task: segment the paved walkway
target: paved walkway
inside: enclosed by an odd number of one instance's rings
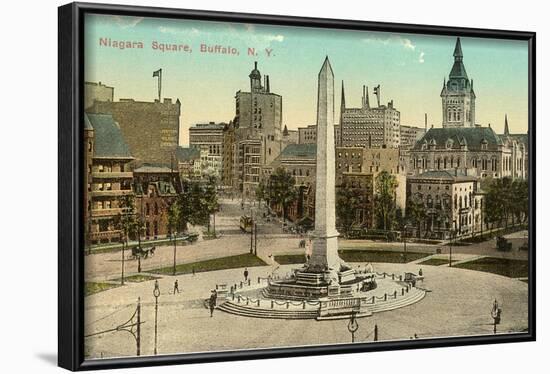
[[[160,290],[158,320],[158,349],[161,354],[205,351],[297,346],[303,345],[348,343],[350,339],[346,320],[322,321],[301,320],[297,321],[256,319],[237,316],[216,311],[212,319],[202,303],[216,283],[233,283],[242,281],[242,269],[233,269],[177,277],[182,294],[172,295],[174,277],[167,276],[160,279]],[[492,303],[496,297],[503,309],[503,318],[498,330],[508,332],[521,331],[527,327],[527,283],[517,280],[492,274],[448,267],[422,266],[425,279],[423,287],[431,290],[422,301],[401,309],[380,313],[359,321],[359,329],[356,335],[357,341],[371,341],[374,324],[378,324],[380,340],[408,339],[415,334],[422,338],[432,337],[492,334],[492,321],[490,314]],[[85,316],[86,334],[112,328],[131,317],[139,296],[142,303],[142,355],[151,355],[154,347],[154,300],[153,293],[154,281],[130,284],[95,294],[85,298]],[[130,334],[123,332],[114,332],[86,339],[86,354],[90,357],[101,357],[130,356],[135,354],[135,341]],[[402,273],[406,271],[418,272],[419,264],[373,264],[376,271]],[[249,268],[251,278],[267,276],[272,267]],[[281,266],[281,272],[291,271],[292,266]]]

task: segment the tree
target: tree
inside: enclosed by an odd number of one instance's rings
[[[180,207],[176,199],[170,206],[168,210],[168,225],[171,235],[173,242],[173,275],[176,275],[176,264],[177,234],[178,228],[182,227],[181,226],[182,217]]]
[[[406,219],[413,224],[417,225],[417,231],[418,237],[421,237],[421,227],[426,218],[426,209],[422,201],[412,198],[407,202],[406,211]]]
[[[356,192],[351,188],[347,185],[343,185],[337,189],[336,198],[337,203],[336,206],[336,212],[339,223],[339,225],[342,229],[345,236],[347,237],[355,219],[356,212],[360,205],[360,200]]]
[[[139,220],[136,215],[134,195],[123,195],[118,200],[118,204],[121,211],[115,218],[114,222],[117,229],[121,231],[122,237],[122,249],[121,280],[121,284],[124,285],[124,270],[125,250],[128,246],[129,236],[139,230],[140,227]]]
[[[210,176],[202,194],[204,198],[200,199],[204,209],[208,214],[207,232],[210,233],[210,216],[214,217],[213,218],[214,228],[213,234],[216,235],[215,224],[215,214],[219,209],[219,205],[217,193],[217,185],[215,176]]]
[[[394,175],[391,174],[386,171],[382,171],[377,176],[375,180],[375,194],[374,205],[379,227],[385,230],[392,229],[396,219],[396,209],[395,194],[398,183]]]
[[[529,194],[528,181],[521,179],[515,179],[512,184],[512,194],[513,198],[511,202],[512,204],[511,210],[516,218],[520,223],[524,223],[527,219],[529,214]]]
[[[283,168],[277,168],[270,177],[270,197],[273,202],[280,204],[282,208],[283,222],[286,220],[286,212],[289,204],[296,200],[297,196],[297,192],[295,186],[295,178]]]
[[[270,200],[270,194],[269,183],[266,183],[265,179],[261,179],[256,189],[256,197],[258,200],[260,206],[261,201],[265,202],[266,206],[269,206]]]

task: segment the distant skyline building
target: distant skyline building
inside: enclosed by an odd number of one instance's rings
[[[473,79],[469,80],[463,61],[463,55],[460,38],[457,38],[454,53],[454,63],[450,72],[448,80],[443,80],[443,87],[440,95],[442,100],[442,115],[444,128],[463,127],[475,127],[475,101],[476,97],[473,87]]]
[[[282,96],[271,92],[269,76],[265,74],[263,85],[262,82],[262,76],[258,68],[257,62],[254,62],[254,68],[249,75],[250,83],[250,92],[237,91],[235,98],[236,109],[234,122],[237,130],[237,140],[248,139],[260,139],[262,146],[261,152],[262,156],[262,164],[268,164],[275,159],[281,150],[282,112]]]
[[[101,82],[84,82],[84,108],[85,110],[93,105],[95,101],[114,101],[114,87],[107,86]]]
[[[363,147],[378,147],[397,148],[400,144],[400,112],[394,108],[393,99],[386,105],[380,105],[380,84],[374,90],[377,100],[376,106],[371,106],[369,98],[368,87],[363,86],[362,104],[360,108],[350,108],[346,107],[344,84],[342,80],[341,95],[340,124],[340,146]]]
[[[164,98],[163,103],[156,100],[152,102],[136,101],[132,99],[121,99],[117,101],[101,101],[96,99],[92,105],[87,109],[87,113],[110,114],[118,124],[131,153],[135,158],[133,166],[138,167],[144,164],[153,164],[169,166],[175,162],[175,154],[179,141],[179,134],[181,103],[178,98],[175,103],[169,98]]]
[[[223,173],[224,138],[224,130],[228,123],[220,123],[210,122],[197,124],[189,128],[190,147],[200,149],[201,159],[205,168],[210,169],[209,173],[217,177],[221,177]]]
[[[298,131],[298,144],[316,144],[317,129],[317,125],[309,125],[305,127],[299,127],[297,131]],[[340,143],[340,128],[339,124],[334,124],[334,130],[335,144],[338,146]]]

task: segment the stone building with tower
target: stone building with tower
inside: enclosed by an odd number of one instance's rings
[[[269,76],[264,76],[262,83],[262,76],[255,61],[254,68],[249,75],[250,85],[250,92],[237,91],[235,97],[235,117],[231,125],[226,127],[224,133],[224,155],[222,175],[225,184],[232,187],[233,191],[242,194],[244,199],[254,199],[256,190],[261,176],[261,167],[269,164],[279,155],[283,147],[282,120],[282,96],[271,92]]]
[[[527,174],[527,165],[528,153],[527,135],[510,135],[508,128],[508,122],[506,116],[504,134],[498,135],[490,126],[486,127],[475,124],[475,95],[473,91],[473,81],[468,79],[463,62],[463,55],[460,39],[457,38],[454,54],[454,64],[441,93],[443,114],[443,128],[430,128],[410,151],[409,164],[409,172],[413,174],[421,174],[427,171],[442,170],[451,171],[455,169],[468,170],[468,174],[482,178],[499,178],[503,177],[526,178]]]
[[[377,104],[371,106],[369,98],[368,87],[363,86],[362,106],[358,108],[350,108],[346,106],[344,86],[344,82],[342,82],[340,116],[340,133],[339,146],[363,147],[376,147],[397,148],[400,144],[400,112],[394,107],[393,100],[386,105],[380,105],[380,86],[376,87],[375,92],[377,100]]]
[[[473,87],[473,79],[469,80],[463,61],[463,55],[460,38],[457,38],[455,49],[453,53],[454,59],[454,63],[449,74],[448,80],[443,80],[443,87],[440,95],[442,100],[442,108],[443,128],[468,127],[475,127],[475,101],[476,97]]]
[[[125,140],[130,148],[130,152],[135,158],[134,163],[136,167],[145,164],[155,164],[170,165],[174,162],[175,154],[179,141],[179,132],[181,105],[179,99],[174,102],[169,98],[165,98],[161,103],[158,99],[153,102],[136,101],[132,99],[122,99],[118,101],[101,101],[97,100],[87,109],[87,113],[110,114],[119,125]]]
[[[126,195],[135,195],[132,187],[133,181],[133,174],[128,164],[134,160],[118,124],[111,115],[84,113],[84,129],[85,169],[84,178],[85,194],[84,198],[86,203],[84,222],[86,243],[87,247],[102,243],[120,242],[121,234],[115,223],[116,218],[122,211],[119,205],[119,198]]]

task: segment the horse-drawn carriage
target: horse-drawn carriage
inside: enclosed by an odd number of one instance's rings
[[[154,255],[156,248],[155,246],[148,248],[144,248],[137,246],[132,248],[132,252],[131,257],[133,259],[143,258],[146,259],[146,258],[154,256]]]

